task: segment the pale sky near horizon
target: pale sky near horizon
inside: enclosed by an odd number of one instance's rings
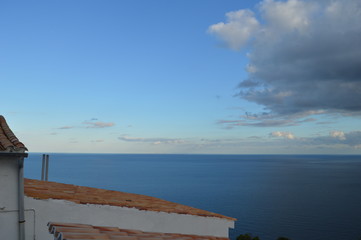
[[[153,0],[117,0],[9,1],[0,2],[0,48],[1,114],[30,152],[109,153],[194,153],[219,154],[361,154],[361,24],[361,2],[357,0],[271,0],[255,1],[225,0]]]

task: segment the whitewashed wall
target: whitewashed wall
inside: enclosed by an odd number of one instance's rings
[[[18,182],[18,165],[16,159],[4,157],[0,156],[0,239],[7,239],[11,240],[14,239],[18,239]]]
[[[19,228],[18,201],[18,160],[19,156],[0,156],[0,240],[19,240]],[[25,240],[34,240],[35,226],[34,224],[35,220],[34,211],[29,209],[25,211],[25,220],[31,220],[25,223]]]
[[[51,235],[48,232],[46,225],[49,221],[56,222],[64,222],[89,224],[99,226],[110,226],[128,229],[134,229],[152,232],[161,232],[174,233],[228,237],[228,232],[229,228],[234,228],[234,222],[226,219],[211,217],[205,217],[189,215],[170,213],[146,211],[142,211],[134,208],[129,208],[90,204],[86,205],[60,200],[39,200],[25,196],[25,209],[35,209],[36,221],[36,230],[37,240],[44,240],[51,239]],[[30,218],[26,221],[32,221]]]

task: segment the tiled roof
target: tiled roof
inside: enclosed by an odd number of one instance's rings
[[[54,239],[57,240],[86,239],[87,240],[93,239],[102,240],[114,239],[121,240],[229,240],[228,238],[224,238],[208,236],[188,235],[182,234],[164,233],[144,232],[137,230],[122,229],[115,227],[102,227],[82,224],[64,223],[57,223],[50,222],[48,225],[50,233],[54,235]]]
[[[8,125],[5,119],[1,114],[0,117],[0,152],[23,152],[27,150],[27,149],[23,143],[21,143],[11,130]]]
[[[24,179],[25,188],[24,188],[26,196],[38,199],[58,199],[65,200],[81,204],[93,204],[117,206],[122,207],[134,208],[142,210],[171,213],[194,215],[209,217],[216,217],[235,221],[236,219],[218,214],[167,201],[153,197],[142,195],[122,192],[102,189],[93,188],[53,182],[35,180],[31,179]]]

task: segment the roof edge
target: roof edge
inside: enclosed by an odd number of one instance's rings
[[[92,205],[103,205],[117,207],[134,208],[141,211],[162,212],[172,214],[170,213],[185,215],[191,215],[201,217],[212,217],[230,221],[236,221],[237,219],[208,211],[172,202],[158,198],[144,195],[111,190],[89,187],[75,185],[48,181],[43,181],[25,178],[25,195],[30,198],[46,200],[44,199],[63,200],[83,205],[91,204]],[[153,203],[148,205],[141,204],[149,201]]]
[[[28,153],[24,152],[12,152],[0,151],[0,160],[3,157],[24,157],[24,158],[28,157]]]
[[[20,142],[8,125],[4,116],[0,115],[0,151],[3,152],[14,152],[23,153],[28,150],[22,142]]]

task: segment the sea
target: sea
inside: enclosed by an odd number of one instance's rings
[[[180,154],[70,154],[48,153],[49,157],[49,181],[66,183],[147,195],[237,218],[235,228],[230,231],[230,239],[234,240],[241,234],[249,233],[263,240],[274,240],[282,236],[294,240],[361,240],[361,156],[353,155],[202,155]],[[41,179],[42,153],[29,153],[29,157],[25,160],[25,178]]]

